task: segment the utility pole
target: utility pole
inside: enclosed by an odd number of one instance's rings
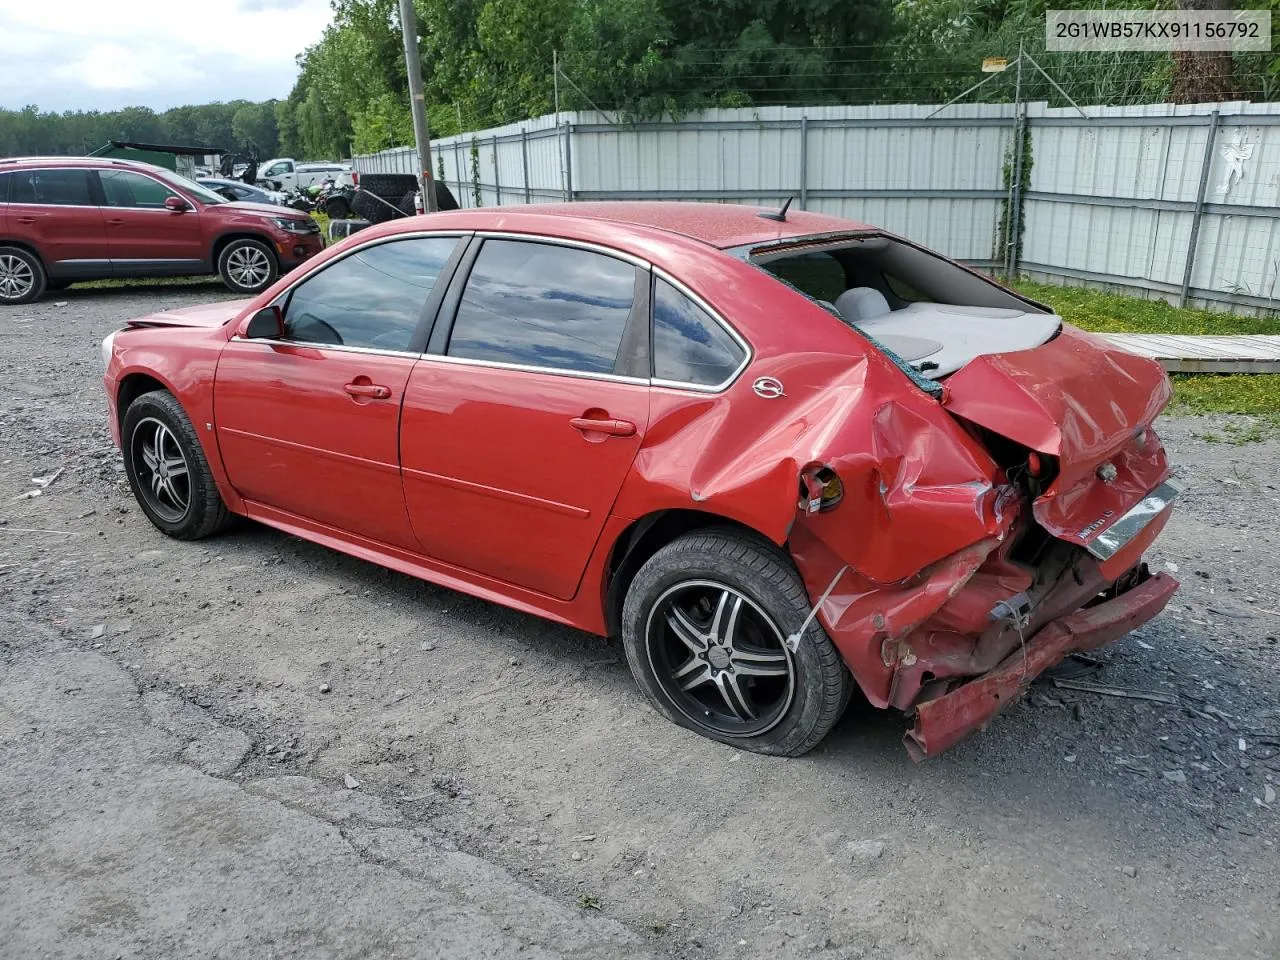
[[[436,198],[431,161],[429,129],[427,123],[415,13],[412,0],[399,0],[399,6],[411,101],[411,109],[416,145],[419,157],[419,167],[418,180],[425,211],[434,212],[438,209]]]

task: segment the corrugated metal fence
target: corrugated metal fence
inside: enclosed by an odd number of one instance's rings
[[[566,113],[453,137],[433,142],[438,170],[463,206],[603,199],[668,199],[777,204],[790,195],[798,207],[873,223],[977,266],[999,269],[1011,251],[1000,248],[1010,201],[1016,118],[1014,104],[954,105],[932,117],[929,105],[711,110],[674,122],[620,125],[595,112]],[[1012,206],[1022,208],[1025,227],[1014,253],[1024,274],[1244,313],[1280,311],[1280,104],[1158,105],[1086,108],[1087,116],[1037,103],[1025,105],[1027,188]],[[411,147],[354,158],[360,171],[413,173],[416,157]]]

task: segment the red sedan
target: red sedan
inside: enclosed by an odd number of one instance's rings
[[[1162,610],[1178,585],[1140,562],[1179,492],[1151,424],[1170,396],[1161,368],[1066,325],[1049,310],[919,246],[866,225],[804,212],[779,215],[732,205],[612,203],[457,211],[373,227],[335,246],[254,299],[144,316],[103,342],[111,424],[140,507],[162,532],[183,540],[213,535],[235,514],[421,578],[622,641],[637,682],[661,713],[700,734],[758,752],[797,755],[814,747],[837,721],[853,691],[915,718],[906,743],[915,757],[939,752],[976,729],[1063,656],[1115,640]]]

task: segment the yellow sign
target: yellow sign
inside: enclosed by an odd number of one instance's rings
[[[984,59],[982,63],[981,71],[987,73],[996,73],[1005,71],[1008,66],[1008,59],[1000,57],[990,57]]]

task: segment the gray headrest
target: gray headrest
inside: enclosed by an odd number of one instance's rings
[[[835,304],[838,311],[847,322],[855,324],[888,314],[890,310],[887,300],[878,290],[868,287],[856,287],[845,291],[836,299]]]

